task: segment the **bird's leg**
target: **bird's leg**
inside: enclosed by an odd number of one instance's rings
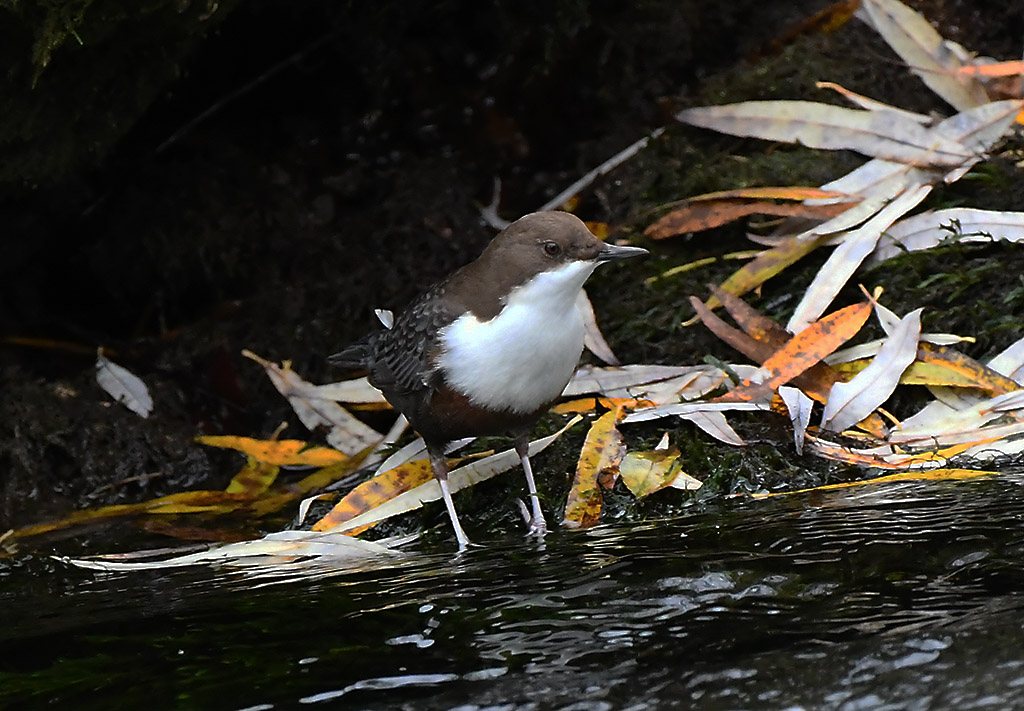
[[[437,449],[428,446],[429,457],[433,473],[440,486],[445,504],[455,533],[457,538],[460,552],[464,550],[469,546],[470,542],[459,521],[448,482],[448,471],[446,459],[443,447]]]
[[[527,483],[531,505],[532,515],[528,523],[530,533],[543,534],[547,531],[547,525],[542,511],[529,457],[529,439],[528,432],[515,437],[515,450],[520,459]]]

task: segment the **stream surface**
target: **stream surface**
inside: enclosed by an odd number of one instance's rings
[[[971,481],[886,484],[733,503],[670,520],[605,526],[585,532],[554,531],[542,544],[513,536],[488,541],[485,531],[470,531],[484,545],[465,554],[411,550],[401,558],[352,570],[260,577],[236,570],[207,567],[135,573],[93,573],[36,555],[0,561],[0,709],[277,709],[326,708],[484,711],[654,709],[840,709],[1024,709],[1024,475],[1006,474]]]

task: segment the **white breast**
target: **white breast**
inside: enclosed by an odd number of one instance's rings
[[[464,394],[476,405],[525,413],[533,411],[560,395],[576,368],[584,344],[584,325],[582,316],[576,306],[576,298],[584,283],[596,266],[596,262],[573,262],[555,270],[544,272],[512,291],[499,315],[488,321],[481,321],[471,314],[464,315],[441,331],[442,351],[439,362],[450,386]]]

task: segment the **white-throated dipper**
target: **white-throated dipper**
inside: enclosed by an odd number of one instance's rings
[[[647,254],[646,249],[606,244],[594,236],[580,219],[566,212],[537,212],[518,219],[496,236],[479,257],[428,290],[395,319],[391,329],[378,331],[329,358],[331,364],[368,371],[368,378],[423,438],[461,550],[470,543],[458,519],[448,484],[445,448],[452,441],[467,437],[511,433],[526,476],[532,508],[531,532],[543,533],[546,528],[528,455],[529,434],[535,421],[561,394],[575,371],[584,343],[584,319],[576,304],[584,283],[601,262]]]

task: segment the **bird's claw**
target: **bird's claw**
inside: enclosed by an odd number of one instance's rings
[[[527,535],[543,537],[548,531],[546,521],[542,513],[538,511],[536,515],[532,514],[526,504],[520,499],[515,499],[528,530]]]

